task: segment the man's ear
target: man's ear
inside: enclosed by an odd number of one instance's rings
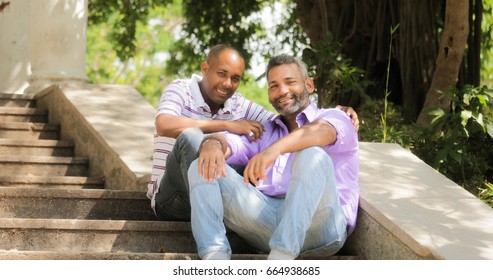
[[[312,78],[310,77],[308,77],[305,81],[305,86],[307,90],[309,93],[313,93],[315,89],[314,82]]]
[[[201,73],[204,75],[206,74],[208,69],[209,65],[207,61],[203,61],[200,68],[201,69]]]

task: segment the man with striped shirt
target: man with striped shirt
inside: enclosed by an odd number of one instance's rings
[[[166,220],[177,220],[186,221],[190,220],[190,208],[187,172],[190,164],[197,156],[199,147],[204,135],[216,132],[226,131],[240,135],[246,135],[253,141],[261,138],[264,128],[259,122],[273,118],[274,114],[261,106],[245,98],[236,91],[240,84],[245,65],[243,56],[234,48],[228,45],[217,45],[210,50],[206,60],[201,65],[202,77],[194,75],[189,79],[178,79],[169,84],[163,93],[156,113],[152,176],[148,186],[147,196],[151,199],[151,205],[159,219]],[[345,108],[346,112],[351,116],[356,128],[359,123],[355,112],[350,108]]]

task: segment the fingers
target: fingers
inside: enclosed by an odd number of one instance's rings
[[[261,138],[265,129],[260,123],[255,123],[250,127],[250,131],[248,135],[248,136],[251,142],[256,141],[256,140]]]
[[[219,156],[209,156],[211,155],[203,156],[199,156],[198,167],[198,171],[199,175],[203,177],[205,181],[210,182],[218,178],[225,177],[226,175],[226,165],[225,160],[222,154]]]
[[[357,117],[356,119],[352,118],[354,129],[355,127],[356,132],[358,132],[359,128],[359,120]]]
[[[260,160],[259,159],[254,157],[250,161],[245,168],[243,175],[244,177],[244,182],[246,186],[250,182],[256,186],[260,186],[260,179],[265,181],[266,180],[266,176],[265,172],[266,168],[264,163]]]
[[[350,117],[354,127],[355,131],[358,132],[359,128],[359,121],[358,116],[356,112],[352,107],[337,105],[336,108],[341,110],[343,111]]]

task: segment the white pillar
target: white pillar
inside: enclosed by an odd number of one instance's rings
[[[87,77],[85,73],[86,55],[86,40],[87,12],[88,4],[87,0],[45,0],[39,1],[31,1],[30,43],[31,73],[29,80],[30,84],[25,93],[36,93],[53,84],[76,82],[87,82]]]
[[[0,93],[23,93],[25,88],[29,85],[27,81],[30,74],[29,43],[30,4],[31,0],[12,0],[10,1],[0,1],[2,9],[0,12]]]

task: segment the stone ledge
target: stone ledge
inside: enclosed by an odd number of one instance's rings
[[[146,190],[146,186],[149,180],[152,167],[152,159],[155,109],[133,87],[122,85],[98,85],[74,82],[61,84],[52,86],[35,95],[39,108],[48,108],[50,122],[61,124],[61,138],[73,140],[75,144],[75,154],[89,156],[91,176],[103,176],[105,180],[105,188],[110,189]]]
[[[409,151],[396,144],[360,143],[360,178],[361,194],[359,220],[355,231],[348,241],[345,250],[353,251],[365,259],[474,259],[493,259],[493,209],[419,159]]]

